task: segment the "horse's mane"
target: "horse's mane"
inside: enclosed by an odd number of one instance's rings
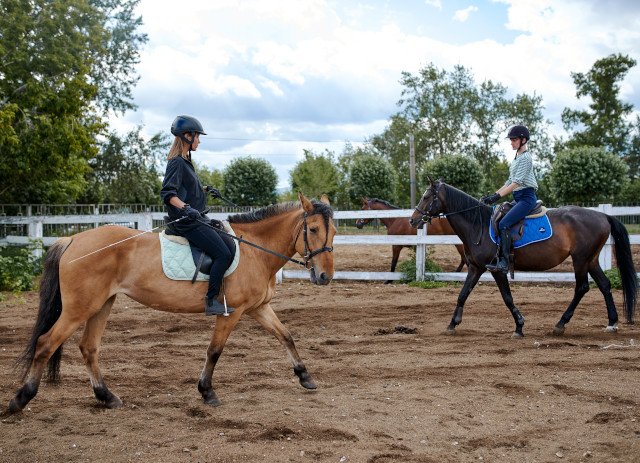
[[[479,201],[463,191],[443,182],[442,183],[446,192],[447,205],[449,212],[460,211],[467,209],[471,210],[463,214],[476,214],[476,209],[470,209],[478,205]],[[484,207],[479,207],[477,210],[485,216],[489,217],[491,214],[489,206],[481,205]]]
[[[264,207],[257,210],[245,213],[237,214],[228,217],[229,223],[251,223],[263,220],[297,209],[301,209],[301,202],[291,202],[276,204]],[[314,206],[314,210],[312,214],[321,214],[326,221],[333,218],[333,209],[328,205],[319,201],[312,200],[311,202]]]
[[[400,209],[400,207],[394,205],[385,200],[377,198],[371,198],[370,200],[369,198],[369,202],[373,202],[380,203],[392,209]]]

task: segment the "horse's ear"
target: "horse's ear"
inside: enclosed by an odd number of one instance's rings
[[[320,200],[321,202],[325,204],[330,205],[330,200],[327,194],[322,194]]]
[[[362,198],[363,205],[367,205],[369,200],[368,197],[364,196]]]
[[[298,196],[303,208],[306,212],[310,213],[314,210],[314,206],[312,204],[302,193],[303,192],[298,192]]]
[[[433,179],[428,175],[427,174],[427,178],[432,186],[435,183]]]

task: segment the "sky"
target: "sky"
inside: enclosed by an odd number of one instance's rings
[[[588,72],[595,61],[614,53],[626,54],[639,62],[628,74],[621,86],[621,98],[640,109],[640,3],[635,0],[395,0],[193,0],[184,4],[166,0],[141,0],[138,9],[148,41],[141,50],[140,62],[134,71],[141,77],[133,94],[137,110],[111,117],[112,128],[124,132],[142,124],[144,134],[149,137],[158,132],[168,133],[173,120],[179,113],[198,117],[207,133],[193,159],[212,169],[222,169],[238,156],[250,156],[268,160],[278,172],[278,188],[289,187],[291,170],[303,157],[304,148],[319,154],[327,149],[339,156],[347,143],[360,147],[367,138],[382,132],[398,109],[402,88],[399,82],[403,71],[414,74],[430,63],[449,72],[458,64],[470,70],[478,84],[488,79],[508,87],[509,97],[524,93],[541,95],[545,117],[551,121],[550,134],[562,134],[560,115],[564,107],[585,108],[589,101],[576,98],[571,72]]]

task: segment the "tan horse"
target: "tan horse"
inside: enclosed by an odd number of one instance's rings
[[[179,313],[198,313],[204,310],[203,298],[207,289],[207,282],[176,281],[167,278],[162,271],[159,240],[157,234],[147,233],[81,259],[77,259],[104,247],[140,233],[120,226],[105,226],[58,240],[48,252],[40,292],[40,307],[31,340],[21,359],[25,366],[23,384],[9,404],[7,413],[21,411],[36,394],[46,366],[50,380],[57,381],[63,343],[85,322],[85,329],[79,345],[96,398],[108,408],[122,407],[122,401],[107,388],[97,363],[101,340],[112,305],[118,293],[122,293],[145,305],[158,310]],[[227,340],[243,313],[248,313],[277,338],[286,349],[300,383],[306,389],[315,389],[316,385],[297,352],[292,337],[271,308],[270,302],[275,292],[275,274],[286,263],[283,259],[245,244],[240,244],[241,256],[238,267],[223,283],[228,304],[236,309],[231,315],[217,317],[205,364],[199,379],[198,388],[206,404],[216,405],[220,404],[212,385],[213,371]],[[334,267],[332,245],[336,230],[333,224],[333,213],[327,201],[311,202],[300,193],[300,202],[274,205],[249,213],[232,216],[229,221],[236,235],[270,250],[292,257],[297,251],[311,266],[312,282],[327,285],[333,277]]]

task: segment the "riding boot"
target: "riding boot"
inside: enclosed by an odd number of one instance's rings
[[[500,243],[498,257],[496,264],[487,264],[486,268],[492,272],[496,271],[500,271],[504,273],[508,273],[509,261],[509,256],[511,245],[511,231],[508,229],[500,229]]]
[[[211,298],[205,296],[205,313],[207,316],[218,315],[227,315],[234,312],[234,309],[230,307],[226,307],[226,311],[224,305],[218,301],[215,297]]]

